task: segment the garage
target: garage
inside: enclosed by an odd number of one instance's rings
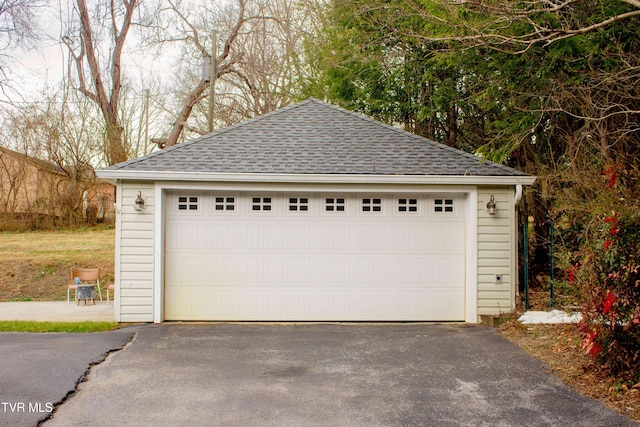
[[[464,199],[455,195],[414,194],[294,193],[168,192],[166,197],[165,320],[342,321],[413,321],[424,320],[459,321],[465,318],[465,217]]]
[[[315,99],[310,99],[150,154],[97,171],[99,177],[116,185],[115,315],[118,322],[212,321],[451,321],[478,322],[481,315],[498,315],[514,309],[518,291],[516,210],[525,186],[533,184],[535,177]]]

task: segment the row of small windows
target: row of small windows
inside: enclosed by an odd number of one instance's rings
[[[251,210],[255,212],[270,212],[273,208],[273,199],[270,197],[251,197]],[[199,207],[199,196],[179,196],[177,206],[179,211],[198,211]],[[397,211],[401,213],[418,213],[418,199],[414,198],[399,198],[397,201]],[[327,212],[346,212],[346,198],[324,198],[324,210]],[[292,212],[307,212],[310,210],[308,198],[300,197],[290,197],[288,200],[288,210]],[[236,207],[236,197],[215,197],[214,207],[215,211],[235,211]],[[374,212],[382,212],[382,198],[361,198],[361,211],[367,213]],[[435,199],[433,207],[434,212],[439,213],[454,213],[454,199]]]

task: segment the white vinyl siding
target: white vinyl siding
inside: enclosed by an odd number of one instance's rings
[[[154,186],[147,183],[125,182],[119,188],[120,193],[118,198],[120,211],[119,226],[119,233],[120,241],[115,243],[119,246],[119,255],[116,268],[116,288],[115,299],[117,298],[119,308],[116,312],[116,320],[122,322],[153,322],[154,239],[154,221],[155,215]],[[145,200],[145,207],[140,211],[134,210],[133,205],[139,191]]]
[[[512,251],[515,247],[514,220],[515,222],[513,187],[480,187],[478,191],[478,315],[495,315],[508,312],[514,308],[515,304],[515,255]],[[486,205],[490,198],[494,195],[497,210],[496,215],[490,216],[486,210]],[[502,284],[496,284],[496,274],[502,275]]]

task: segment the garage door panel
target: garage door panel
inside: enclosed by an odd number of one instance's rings
[[[444,255],[431,258],[431,266],[430,273],[427,277],[427,283],[435,283],[443,285],[447,285],[452,288],[464,289],[465,269],[460,267],[464,265],[464,255],[451,256],[447,255]]]
[[[315,227],[313,238],[313,242],[318,244],[313,248],[320,251],[343,251],[354,247],[353,240],[353,229],[347,224],[337,223],[339,224],[323,224],[318,227]]]
[[[313,260],[308,257],[284,255],[278,258],[282,265],[282,281],[286,284],[298,284],[309,285],[314,271],[313,264]]]
[[[259,223],[255,224],[247,224],[247,238],[246,247],[250,249],[276,249],[282,247],[282,233],[278,224],[268,223]]]
[[[398,269],[398,276],[399,282],[411,285],[417,285],[426,283],[429,275],[430,263],[428,258],[426,263],[424,257],[417,256],[409,257],[410,256],[397,259]]]
[[[168,254],[165,262],[171,265],[171,268],[167,268],[165,274],[167,283],[186,283],[190,282],[197,283],[204,283],[202,273],[203,269],[202,260],[197,253],[187,253],[179,255],[172,254],[170,259]]]
[[[426,225],[425,235],[427,244],[425,249],[429,253],[441,253],[464,254],[465,250],[464,241],[465,243],[465,229],[463,221],[453,223],[438,223]]]
[[[194,223],[173,221],[170,226],[166,226],[166,249],[167,253],[173,253],[177,251],[190,249],[196,247],[201,247],[203,240],[199,237],[203,235],[201,227],[198,223]]]
[[[207,223],[203,224],[198,224],[201,236],[206,236],[204,247],[208,250],[225,250],[232,249],[237,244],[237,240],[242,237],[242,230],[238,230],[238,226],[233,224],[225,223]]]
[[[392,237],[392,238],[396,245],[389,245],[390,248],[396,248],[400,251],[407,251],[411,252],[416,251],[425,251],[427,247],[428,231],[426,224],[420,223],[413,223],[411,224],[401,224],[394,228],[391,232],[396,232],[397,236]]]
[[[250,284],[266,284],[281,283],[283,280],[283,263],[281,258],[273,256],[248,256],[246,259],[246,281]],[[241,259],[237,259],[238,264],[240,264]]]
[[[170,320],[418,320],[464,320],[465,223],[459,214],[447,222],[443,216],[430,217],[426,209],[428,201],[420,201],[420,215],[394,214],[394,195],[382,197],[384,210],[376,215],[358,212],[359,202],[352,196],[345,196],[347,212],[333,215],[322,211],[322,197],[308,197],[310,210],[297,216],[287,211],[288,195],[271,195],[273,210],[263,214],[251,211],[250,195],[235,195],[236,210],[230,214],[221,214],[212,209],[215,193],[202,193],[202,209],[196,216],[172,212],[165,223],[165,319]],[[168,206],[176,194],[168,194]]]
[[[331,256],[318,256],[314,259],[316,267],[314,272],[316,277],[315,283],[317,283],[321,287],[327,287],[336,284],[340,284],[349,285],[354,281],[354,277],[352,269],[353,265],[353,261],[346,257],[333,255]]]
[[[360,284],[365,286],[369,286],[373,284],[386,284],[385,278],[391,275],[390,269],[393,263],[387,258],[380,256],[363,256],[357,262],[353,263],[353,273],[356,280],[352,280],[351,286],[356,286]]]
[[[290,224],[284,223],[281,228],[282,249],[287,250],[302,250],[307,251],[312,249],[312,233],[313,225],[309,224]]]
[[[246,261],[240,255],[235,255],[233,256],[219,256],[221,257],[210,256],[206,262],[207,262],[210,267],[207,271],[205,282],[209,287],[211,283],[218,283],[225,286],[232,285],[241,285],[247,283],[249,279],[248,276],[249,273]]]
[[[381,224],[358,224],[354,226],[351,226],[355,235],[356,249],[362,251],[381,251],[389,248],[393,238],[394,237],[389,235],[388,227]]]
[[[325,288],[321,290],[300,290],[248,287],[241,289],[230,287],[202,290],[204,289],[184,287],[177,291],[167,292],[167,311],[181,314],[182,320],[276,320],[311,317],[320,321],[397,320],[422,320],[425,312],[430,313],[430,320],[451,320],[452,312],[459,316],[464,316],[463,310],[453,302],[462,297],[462,292],[453,292],[447,289],[402,291],[390,288],[382,289],[366,289]]]

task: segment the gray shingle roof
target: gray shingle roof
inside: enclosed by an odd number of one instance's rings
[[[312,98],[282,109],[152,154],[112,166],[108,170],[171,172],[185,172],[284,174],[347,174],[370,175],[452,175],[497,176],[525,176],[522,172],[481,159],[475,156],[381,123],[372,119],[328,104]]]

